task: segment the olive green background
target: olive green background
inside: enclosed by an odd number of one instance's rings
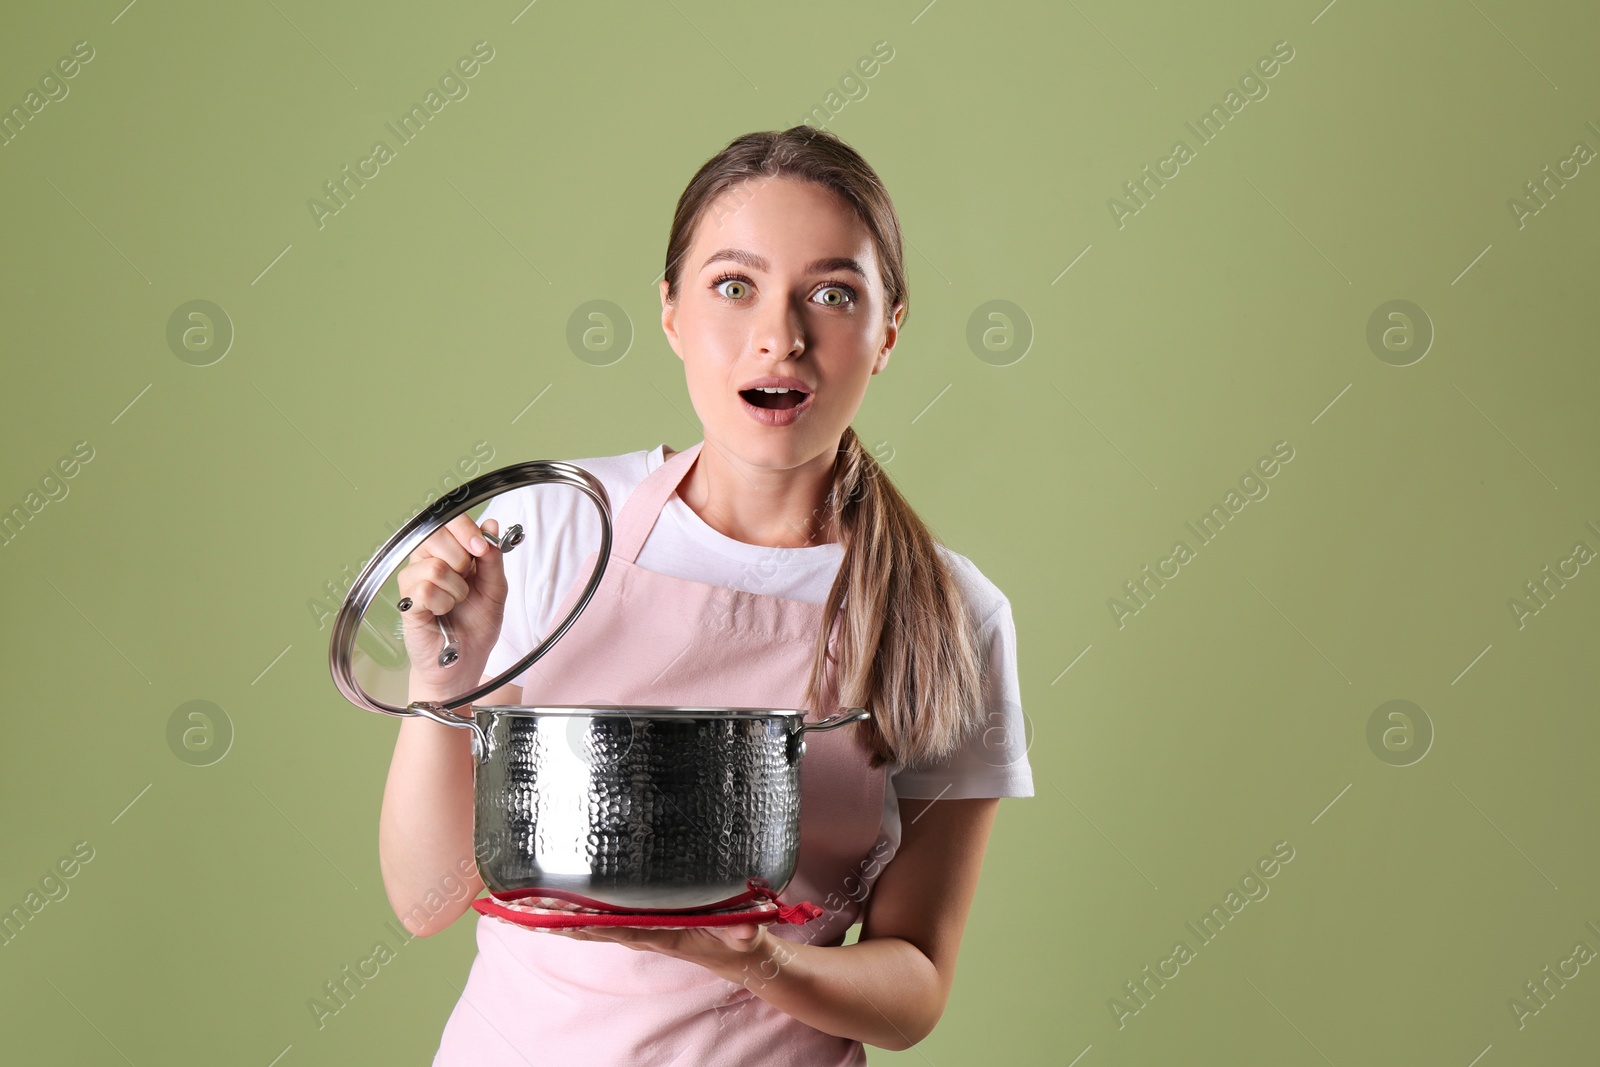
[[[912,312],[888,372],[873,381],[855,425],[936,532],[1006,591],[1014,607],[1036,797],[1002,803],[947,1012],[927,1041],[871,1062],[1123,1065],[1166,1063],[1541,1065],[1592,1062],[1600,1026],[1600,870],[1594,837],[1597,668],[1600,526],[1593,309],[1600,172],[1589,162],[1520,224],[1508,202],[1600,135],[1599,25],[1582,3],[1267,4],[712,4],[181,4],[112,2],[9,12],[0,45],[0,106],[9,112],[83,39],[95,55],[0,153],[4,375],[0,509],[30,512],[0,550],[5,622],[0,910],[20,906],[79,841],[94,855],[0,951],[6,1058],[86,1064],[427,1064],[474,955],[473,919],[407,946],[321,1028],[306,1003],[393,933],[376,857],[380,800],[398,721],[356,709],[333,689],[318,605],[484,441],[503,465],[699,441],[679,364],[659,331],[656,289],[672,207],[695,168],[737,134],[813,120],[849,139],[884,177],[908,235]],[[495,51],[467,87],[320,227],[308,205],[481,40]],[[1209,144],[1188,129],[1281,42],[1294,53]],[[1211,943],[1189,930],[1282,841],[1292,857]],[[1183,539],[1195,554],[1120,624],[1108,604]],[[569,345],[569,322],[593,300],[616,304],[610,349]],[[1141,207],[1122,189],[1183,139],[1194,153]],[[1194,953],[1143,1005],[1124,988],[1183,940]],[[1187,529],[1216,504],[1238,512],[1209,544]],[[1520,621],[1510,602],[1540,578],[1553,595]],[[849,76],[880,40],[894,51],[869,79]],[[94,451],[69,480],[49,477],[80,441]],[[1280,441],[1292,460],[1249,478]]]

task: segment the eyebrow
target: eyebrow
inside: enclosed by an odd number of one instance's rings
[[[701,270],[718,260],[726,260],[742,264],[756,270],[765,272],[770,270],[770,266],[766,259],[754,253],[745,250],[729,248],[716,251],[703,262]],[[851,271],[865,280],[869,277],[858,261],[850,257],[824,257],[807,264],[802,273],[812,274],[836,271]]]

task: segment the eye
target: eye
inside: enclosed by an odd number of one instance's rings
[[[725,274],[714,280],[711,284],[711,288],[727,299],[741,301],[745,298],[748,288],[748,280],[739,275],[733,274]],[[723,293],[720,289],[723,283],[734,283],[738,291],[734,293]]]
[[[851,286],[841,283],[829,283],[820,290],[818,295],[838,294],[836,298],[824,301],[827,307],[842,307],[849,303],[853,303],[856,299],[856,292]]]

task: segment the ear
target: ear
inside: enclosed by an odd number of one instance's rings
[[[659,283],[659,290],[662,308],[661,317],[661,325],[671,347],[681,361],[683,357],[679,346],[675,318],[677,307],[668,300],[669,283],[663,278]]]
[[[894,307],[890,320],[886,326],[883,344],[875,359],[871,373],[875,375],[882,372],[886,367],[898,338],[900,324],[904,317],[906,308],[904,303],[898,303]]]

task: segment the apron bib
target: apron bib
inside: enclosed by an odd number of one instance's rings
[[[619,944],[575,940],[512,927],[480,914],[477,929],[478,952],[463,993],[445,1028],[434,1066],[569,1063],[712,1067],[752,1063],[822,1067],[866,1064],[860,1042],[827,1035],[769,1006],[742,985],[721,979],[698,964]],[[670,457],[631,492],[616,519],[612,551],[596,593],[568,631],[528,671],[521,703],[758,707],[800,709],[824,610],[821,605],[705,584],[645,570],[635,562],[658,517],[701,451],[703,441]],[[768,926],[773,936],[809,944],[837,945],[861,913],[868,881],[888,857],[872,855],[883,816],[888,769],[872,766],[852,727],[808,734],[801,764],[801,834],[795,877],[780,895],[787,904],[809,899],[824,911],[808,924]],[[810,723],[838,712],[834,674],[829,670],[820,707],[803,709]],[[585,576],[568,590],[554,618],[565,618],[587,581]],[[596,554],[590,553],[578,573],[591,574]],[[761,981],[752,959],[750,986]]]

